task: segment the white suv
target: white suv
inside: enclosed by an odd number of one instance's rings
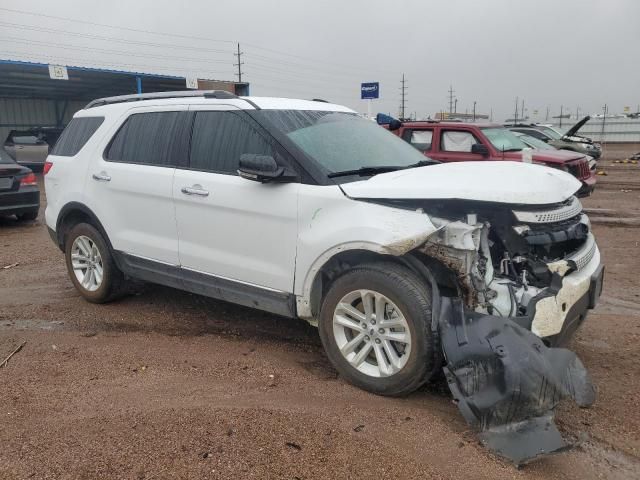
[[[120,296],[129,278],[158,283],[317,324],[328,357],[346,380],[378,394],[401,395],[417,389],[443,368],[466,419],[488,430],[487,407],[495,424],[502,424],[500,402],[513,401],[513,392],[537,399],[522,410],[527,421],[548,414],[560,396],[540,400],[540,382],[547,382],[563,393],[561,376],[580,362],[573,356],[551,360],[561,349],[549,348],[568,338],[596,302],[603,282],[600,255],[579,201],[573,196],[581,183],[563,171],[517,162],[481,162],[437,164],[392,134],[345,107],[319,101],[234,96],[225,92],[199,91],[124,96],[96,100],[75,115],[47,159],[45,181],[47,197],[46,219],[52,238],[64,253],[71,280],[84,298],[100,304]],[[527,370],[526,383],[513,377]]]

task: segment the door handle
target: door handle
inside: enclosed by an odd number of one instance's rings
[[[191,187],[185,187],[181,188],[181,192],[184,194],[189,195],[194,195],[198,196],[207,197],[209,196],[209,191],[203,189],[201,185],[196,184]]]
[[[111,177],[104,172],[100,172],[100,173],[92,175],[92,178],[97,181],[102,181],[106,182],[111,181]]]

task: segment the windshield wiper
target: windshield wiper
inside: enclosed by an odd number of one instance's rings
[[[430,165],[438,163],[436,160],[426,159],[409,165],[403,166],[371,166],[361,167],[357,169],[333,172],[328,174],[328,178],[332,178],[353,175],[366,176],[375,175],[381,173],[386,173],[394,171]]]
[[[328,178],[334,178],[338,177],[354,175],[363,176],[375,175],[381,173],[385,173],[394,171],[405,168],[401,166],[367,166],[356,169],[332,172],[328,174]]]

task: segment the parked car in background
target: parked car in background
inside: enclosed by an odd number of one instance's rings
[[[50,150],[55,144],[62,131],[62,128],[48,127],[42,127],[26,130],[14,130],[10,131],[4,143],[4,147],[7,153],[19,164],[35,169],[41,169]]]
[[[488,123],[473,123],[429,121],[403,122],[393,119],[389,121],[387,116],[379,116],[379,123],[419,150],[427,157],[443,162],[478,161],[523,161],[522,150],[528,146],[512,132],[498,124]],[[532,162],[569,172],[583,183],[578,195],[582,196],[589,195],[595,187],[597,176],[591,171],[587,156],[576,152],[554,150],[533,150]]]
[[[40,203],[40,194],[36,176],[31,169],[20,165],[15,162],[1,146],[0,148],[0,216],[8,216],[15,215],[21,220],[33,220],[37,219]]]
[[[551,145],[539,139],[534,137],[527,134],[512,130],[515,135],[526,144],[533,149],[545,151],[545,150],[560,151],[564,151],[557,149]],[[587,156],[589,164],[591,170],[595,172],[597,165],[596,161],[592,156]]]
[[[591,117],[587,116],[563,133],[562,133],[552,127],[538,124],[505,124],[506,127],[515,132],[524,133],[528,135],[539,139],[558,149],[573,151],[587,155],[597,159],[601,157],[601,146],[589,138],[576,135],[578,131]]]

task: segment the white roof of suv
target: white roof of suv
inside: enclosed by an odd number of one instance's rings
[[[211,91],[180,91],[178,92],[162,92],[111,97],[94,100],[87,105],[84,110],[79,111],[77,116],[92,116],[99,112],[103,114],[109,112],[113,113],[131,108],[132,104],[139,106],[186,105],[200,105],[210,103],[232,105],[240,109],[252,110],[256,109],[275,110],[302,110],[331,111],[356,113],[347,107],[318,100],[305,100],[271,97],[257,97],[251,96],[239,97],[227,92]]]

